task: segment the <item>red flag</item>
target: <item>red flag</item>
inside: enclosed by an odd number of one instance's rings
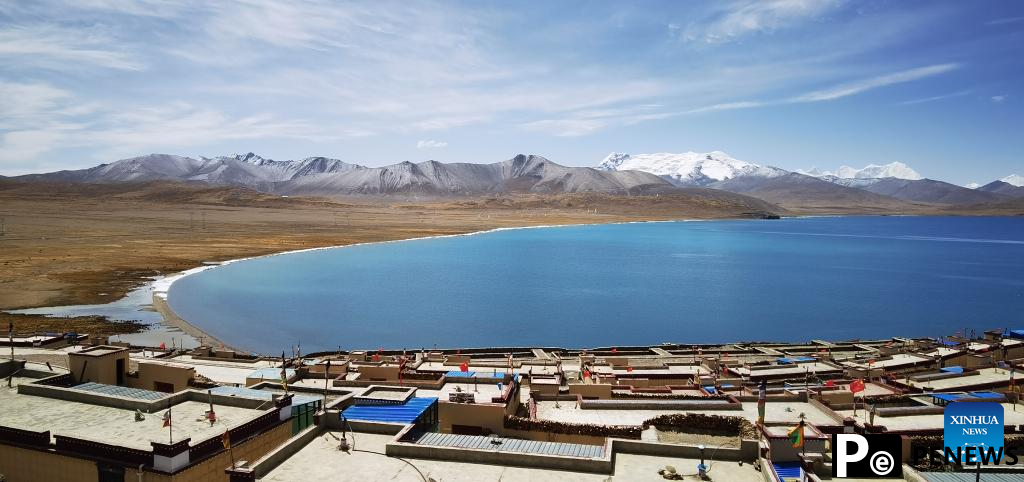
[[[163,415],[163,419],[162,417],[163,422],[162,427],[167,427],[171,426],[172,423],[171,418],[171,412],[169,408]]]
[[[613,347],[612,346],[611,351],[612,353],[616,353],[618,352],[617,348]]]
[[[163,342],[161,342],[159,346],[160,349],[166,349],[166,344]]]
[[[583,375],[583,376],[585,379],[589,379],[591,376],[591,372],[588,370],[584,370]]]
[[[861,379],[856,379],[851,382],[849,387],[851,392],[855,394],[865,390],[865,382]]]
[[[379,354],[375,354],[370,358],[375,362],[380,361],[380,356]]]
[[[827,380],[825,384],[826,387],[834,387],[835,385],[835,384],[834,380]]]
[[[875,359],[869,359],[868,361],[868,365],[870,366],[874,364],[875,363]]]
[[[629,366],[626,367],[627,372],[631,372],[633,371],[633,367]]]
[[[468,372],[469,370],[469,366],[468,362],[463,361],[459,366],[461,372]]]

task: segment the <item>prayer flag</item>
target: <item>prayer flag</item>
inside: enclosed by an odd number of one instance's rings
[[[793,448],[802,448],[804,445],[804,422],[802,421],[786,435],[787,436]]]
[[[865,390],[865,382],[861,379],[856,379],[851,382],[849,387],[851,392],[855,394]]]

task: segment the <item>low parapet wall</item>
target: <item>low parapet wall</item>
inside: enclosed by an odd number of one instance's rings
[[[429,446],[400,442],[391,442],[386,445],[386,455],[393,457],[402,457],[431,459],[462,462],[538,468],[607,474],[613,473],[614,461],[610,445],[606,443],[603,457],[597,458],[570,457],[540,454],[533,454],[487,450]]]
[[[617,453],[625,453],[643,455],[701,459],[701,451],[700,446],[683,444],[671,444],[639,440],[612,439],[612,448]],[[737,461],[752,461],[758,456],[759,441],[754,439],[742,439],[739,448],[730,448],[722,447],[718,448],[708,447],[704,449],[704,456],[710,459]]]
[[[723,411],[742,410],[742,404],[729,401],[719,401],[715,403],[705,402],[698,400],[646,400],[642,399],[602,400],[593,400],[583,399],[578,402],[581,409],[610,409],[653,410],[719,410]]]

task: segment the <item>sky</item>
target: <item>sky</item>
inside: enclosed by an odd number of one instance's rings
[[[0,0],[0,176],[79,168],[150,153],[210,156],[249,152],[280,160],[323,155],[374,167],[404,161],[497,162],[521,153],[540,155],[564,165],[593,166],[611,152],[642,153],[722,150],[737,158],[792,170],[903,162],[927,177],[956,183],[987,182],[1024,169],[1024,1],[918,1],[786,0],[590,2],[426,2],[227,1],[209,0]]]

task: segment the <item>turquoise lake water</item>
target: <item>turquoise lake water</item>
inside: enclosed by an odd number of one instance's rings
[[[281,255],[238,262],[184,278],[171,286],[170,305],[179,315],[237,346],[272,354],[300,343],[303,351],[383,347],[403,349],[516,345],[586,347],[636,344],[721,342],[749,340],[793,341],[950,335],[960,329],[1024,328],[1024,217],[824,217],[784,219],[625,224],[509,230],[477,235],[358,246]]]

